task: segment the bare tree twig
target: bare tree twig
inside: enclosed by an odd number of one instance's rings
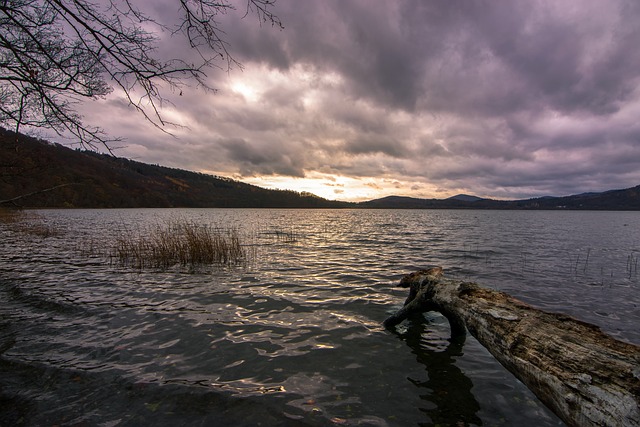
[[[17,205],[14,203],[18,200],[22,199],[36,195],[48,192],[64,187],[72,185],[80,185],[76,183],[65,183],[33,192],[25,194],[23,194],[13,198],[4,200],[0,200],[0,205],[5,204],[12,204]]]

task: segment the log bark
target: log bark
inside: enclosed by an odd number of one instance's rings
[[[392,328],[413,314],[437,310],[449,320],[453,334],[463,333],[467,330],[507,369],[526,385],[537,397],[569,426],[640,426],[640,347],[616,340],[602,332],[597,326],[577,320],[567,315],[547,312],[532,307],[505,293],[481,287],[474,283],[444,279],[442,267],[407,274],[401,281],[399,286],[410,288],[409,296],[401,309],[383,322],[386,327]]]

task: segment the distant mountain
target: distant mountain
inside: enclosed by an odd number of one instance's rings
[[[476,196],[475,196],[463,194],[459,194],[448,198],[447,200],[456,200],[464,202],[476,202],[484,199],[481,198]]]
[[[0,129],[0,202],[19,197],[12,204],[23,207],[54,208],[65,207],[84,208],[165,207],[266,207],[289,208],[338,208],[352,205],[347,203],[326,200],[309,193],[265,189],[230,179],[138,162],[89,151],[73,150],[63,146],[20,135],[20,140],[16,145],[14,133]]]
[[[389,196],[382,198],[358,203],[358,207],[365,208],[403,209],[441,209],[446,208],[450,209],[473,208],[472,204],[477,202],[473,202],[457,199],[454,197],[446,199],[424,199],[400,196]]]
[[[594,210],[640,210],[640,185],[632,188],[595,193],[586,193],[563,197],[542,197],[523,200],[505,201],[480,198],[472,195],[461,194],[445,199],[427,199],[393,196],[357,203],[330,201],[311,194],[282,190],[269,190],[226,178],[143,163],[88,151],[70,149],[60,145],[21,135],[16,145],[14,133],[0,128],[0,206],[15,205],[24,207],[55,208],[203,207],[284,208],[358,208],[411,209],[571,209]]]
[[[536,209],[560,209],[583,210],[640,210],[640,185],[630,188],[617,190],[613,190],[597,193],[592,192],[569,196],[550,198],[546,197],[510,202],[516,204],[519,208]]]
[[[362,208],[408,209],[502,209],[577,210],[640,210],[640,185],[632,188],[595,193],[593,192],[563,197],[552,197],[548,196],[529,199],[507,201],[479,198],[474,196],[462,195],[454,196],[447,199],[421,199],[406,197],[398,197],[394,196],[358,203]]]

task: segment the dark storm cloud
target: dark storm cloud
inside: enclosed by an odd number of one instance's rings
[[[484,39],[486,46],[505,67],[513,73],[514,78],[520,79],[530,97],[537,100],[541,106],[569,112],[581,110],[599,114],[609,113],[616,110],[619,102],[624,101],[634,87],[629,78],[638,78],[638,55],[631,52],[639,40],[640,32],[632,16],[638,17],[638,10],[632,10],[629,4],[594,2],[578,2],[572,5],[567,3],[566,13],[560,13],[563,4],[508,2],[498,7],[475,10],[478,32]],[[614,15],[611,23],[602,22],[600,18],[608,19],[608,15]]]
[[[240,172],[246,175],[267,174],[275,174],[289,176],[300,177],[304,176],[301,160],[297,154],[292,155],[285,150],[277,147],[252,144],[242,139],[232,139],[219,142],[220,147],[226,150],[230,160],[235,162],[240,165]]]
[[[277,4],[279,14],[285,25],[285,30],[276,33],[263,31],[259,28],[250,29],[248,33],[236,26],[237,32],[231,34],[230,44],[241,59],[264,62],[277,69],[287,69],[297,63],[311,64],[318,69],[336,71],[349,80],[348,88],[354,97],[376,98],[394,107],[412,108],[418,98],[420,78],[420,62],[414,60],[416,52],[406,43],[410,40],[403,39],[404,31],[391,14],[398,13],[387,9],[396,9],[393,4],[374,6],[367,2],[330,0],[321,2],[305,1],[301,2],[283,1]],[[418,46],[416,39],[409,42]]]
[[[393,138],[385,136],[372,135],[368,136],[360,136],[345,143],[345,152],[352,155],[379,153],[392,157],[400,158],[409,154],[401,142]]]
[[[610,2],[427,2],[414,0],[374,5],[366,1],[278,2],[287,29],[273,36],[254,29],[252,38],[241,34],[243,43],[232,43],[244,58],[264,61],[277,68],[286,68],[297,62],[309,62],[321,69],[336,70],[349,81],[348,87],[354,97],[369,98],[393,108],[460,111],[495,114],[530,108],[551,108],[563,111],[584,110],[600,114],[614,111],[629,95],[640,68],[635,50],[640,34],[637,6]]]
[[[463,191],[484,196],[517,197],[547,194],[555,195],[628,187],[640,183],[640,123],[640,3],[626,0],[506,1],[461,0],[455,1],[400,0],[391,2],[373,2],[366,0],[277,0],[275,11],[286,28],[259,25],[252,15],[243,18],[244,9],[218,17],[231,52],[245,69],[211,71],[210,80],[220,91],[213,95],[186,89],[183,97],[176,97],[170,113],[189,128],[177,131],[178,138],[157,137],[137,128],[120,106],[112,114],[121,114],[120,125],[136,138],[131,148],[143,161],[146,155],[156,162],[199,170],[211,170],[247,176],[272,175],[302,177],[315,172],[363,180],[363,186],[395,189],[402,182],[405,195],[430,196],[429,192]],[[194,54],[163,33],[162,52]],[[156,8],[168,23],[175,17],[175,7]]]

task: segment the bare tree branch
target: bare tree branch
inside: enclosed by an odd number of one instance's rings
[[[18,133],[23,128],[49,128],[61,135],[70,134],[85,146],[103,145],[107,148],[112,140],[99,128],[86,125],[77,110],[78,103],[85,99],[104,98],[116,88],[123,93],[129,104],[157,127],[165,131],[166,125],[175,125],[162,118],[161,107],[166,100],[163,90],[178,91],[191,80],[206,90],[214,90],[207,81],[206,71],[212,68],[241,68],[241,64],[232,57],[219,20],[219,16],[237,8],[230,0],[178,0],[180,10],[176,26],[163,23],[137,7],[135,0],[106,0],[99,2],[88,0],[0,0],[0,125],[11,127]],[[184,37],[200,59],[194,64],[180,57],[167,60],[157,57],[158,35],[159,31],[167,31],[174,37]],[[246,15],[255,14],[260,22],[283,28],[281,22],[272,12],[275,0],[246,0]]]
[[[32,196],[43,193],[55,190],[59,188],[66,187],[72,185],[79,185],[74,183],[66,183],[47,188],[32,192],[25,194],[19,195],[19,196],[4,200],[0,200],[0,205],[5,204],[12,204],[17,206],[16,201]]]

